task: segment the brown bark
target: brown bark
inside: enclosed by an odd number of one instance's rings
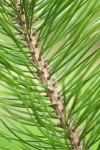
[[[65,129],[66,129],[66,137],[69,138],[70,143],[71,147],[72,148],[76,150],[82,150],[82,143],[80,141],[79,137],[79,133],[78,129],[75,129],[74,122],[72,119],[69,119],[70,123],[67,123],[68,115],[68,111],[66,114],[66,120],[65,118],[64,119],[63,104],[63,99],[60,95],[60,94],[55,86],[56,83],[55,82],[50,75],[48,68],[48,66],[45,60],[41,55],[40,57],[40,49],[36,38],[34,29],[31,29],[31,34],[29,38],[26,27],[25,18],[23,11],[20,6],[20,0],[16,0],[16,5],[20,14],[22,20],[19,20],[19,25],[22,29],[25,36],[25,40],[27,44],[29,49],[30,49],[32,58],[35,64],[36,64],[40,71],[37,72],[37,75],[43,84],[49,88],[44,92],[46,93],[49,100],[51,101],[54,111],[59,118],[60,124],[61,127]],[[68,129],[70,125],[70,135],[68,135]],[[65,123],[65,119],[66,121]]]

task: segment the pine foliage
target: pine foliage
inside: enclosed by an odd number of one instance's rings
[[[17,4],[18,0],[1,0],[0,5],[0,135],[1,139],[0,146],[0,150],[67,150],[71,150],[73,147],[73,138],[77,140],[76,134],[71,134],[72,131],[79,132],[79,139],[77,145],[81,143],[82,145],[82,150],[99,150],[100,129],[99,120],[99,110],[100,106],[99,93],[99,77],[98,79],[99,71],[99,59],[100,49],[98,45],[100,34],[99,30],[100,28],[100,20],[99,15],[100,2],[96,0],[24,0],[20,0],[21,14]],[[50,75],[55,85],[54,86],[57,90],[63,103],[63,109],[64,119],[68,126],[67,130],[64,123],[60,128],[60,119],[55,110],[58,107],[52,107],[52,103],[47,93],[50,89],[48,85],[47,87],[41,80],[41,76],[36,73],[42,71],[37,65],[32,58],[31,50],[25,38],[26,36],[30,39],[32,29],[34,33],[38,47],[40,51],[39,56],[44,59]],[[27,35],[25,34],[21,25],[25,24]],[[24,15],[25,22],[21,19]],[[5,140],[6,144],[3,144],[2,140]],[[77,150],[77,148],[73,148]]]

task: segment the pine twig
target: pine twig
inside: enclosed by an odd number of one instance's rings
[[[66,129],[66,137],[69,138],[70,144],[72,149],[78,150],[82,150],[83,148],[82,142],[80,142],[79,133],[78,129],[76,127],[75,129],[74,121],[71,119],[69,119],[70,121],[69,125],[67,121],[66,123],[65,120],[63,109],[63,99],[60,95],[60,94],[55,86],[56,83],[55,82],[50,75],[48,68],[48,66],[45,60],[41,55],[40,57],[40,51],[39,45],[36,38],[34,29],[31,29],[30,34],[30,36],[28,36],[28,34],[26,26],[25,15],[23,11],[20,6],[20,0],[15,0],[18,11],[21,17],[21,20],[18,20],[18,23],[22,30],[24,35],[25,35],[25,40],[27,44],[29,49],[30,49],[32,58],[34,62],[39,69],[41,71],[37,71],[37,75],[41,81],[48,89],[45,90],[45,94],[46,93],[48,98],[51,102],[53,104],[52,106],[54,110],[54,111],[59,118],[60,122],[60,126],[63,128]],[[70,127],[71,128],[70,135],[68,135],[68,131]],[[66,120],[68,120],[68,113],[66,113]],[[65,125],[65,128],[64,127]]]

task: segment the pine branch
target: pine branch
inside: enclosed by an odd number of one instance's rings
[[[16,0],[16,3],[18,11],[21,17],[20,21],[19,18],[17,21],[22,30],[24,35],[25,35],[25,40],[27,44],[27,46],[30,50],[33,61],[39,69],[36,73],[39,78],[41,81],[47,88],[45,91],[46,94],[48,98],[51,102],[52,103],[52,107],[54,110],[54,111],[59,118],[60,122],[60,126],[66,130],[66,137],[70,140],[70,144],[72,149],[80,150],[84,149],[83,148],[82,142],[80,142],[79,131],[76,127],[75,129],[74,121],[70,118],[69,120],[68,115],[68,112],[66,112],[66,120],[63,110],[63,97],[60,96],[60,91],[59,93],[55,85],[57,84],[55,82],[50,75],[49,68],[48,70],[48,65],[44,58],[40,55],[41,49],[40,51],[39,44],[38,45],[37,40],[35,34],[35,30],[31,28],[30,35],[28,33],[26,24],[24,11],[21,8],[20,4],[20,0]],[[70,128],[70,135],[68,134],[69,130]],[[70,123],[68,123],[68,119]]]
[[[34,29],[31,29],[30,36],[29,38],[26,27],[25,17],[23,11],[20,6],[20,1],[16,0],[18,10],[20,14],[21,17],[22,15],[21,21],[19,21],[19,24],[23,31],[23,33],[25,36],[25,40],[28,46],[28,47],[31,51],[32,58],[35,64],[38,66],[39,70],[38,72],[37,70],[37,75],[43,84],[48,88],[45,92],[47,95],[49,99],[52,103],[53,104],[52,106],[54,110],[54,111],[59,118],[60,122],[62,127],[64,127],[65,122],[63,110],[63,100],[56,88],[55,86],[56,84],[53,79],[52,79],[48,70],[48,66],[45,60],[41,55],[40,57],[40,49],[35,36],[35,32]],[[72,128],[70,132],[70,141],[71,147],[78,150],[82,150],[82,143],[80,143],[79,134],[78,129],[75,129],[72,120],[70,120],[70,124],[72,124]],[[68,128],[68,123],[66,123],[66,135],[68,135]],[[65,115],[68,116],[68,114]]]

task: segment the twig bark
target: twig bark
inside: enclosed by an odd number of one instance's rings
[[[46,93],[49,100],[51,101],[54,111],[59,118],[60,124],[61,127],[65,129],[66,129],[66,137],[69,138],[70,144],[72,149],[78,150],[82,150],[83,148],[82,142],[80,142],[79,133],[78,129],[75,128],[74,122],[71,118],[70,120],[69,118],[70,122],[69,124],[67,121],[65,122],[68,118],[68,113],[66,113],[66,117],[67,117],[65,120],[63,109],[63,99],[60,95],[60,94],[55,86],[56,83],[55,82],[50,75],[48,68],[48,66],[45,60],[41,55],[40,57],[40,49],[36,38],[34,29],[31,29],[31,31],[30,38],[28,35],[26,25],[25,16],[23,11],[20,6],[20,0],[15,0],[18,11],[21,17],[21,20],[17,21],[19,22],[19,25],[22,29],[23,33],[25,36],[25,40],[27,44],[29,49],[30,49],[32,58],[35,64],[36,64],[40,71],[37,72],[37,75],[43,84],[49,88],[44,92]],[[68,130],[70,127],[70,135],[68,134]]]

